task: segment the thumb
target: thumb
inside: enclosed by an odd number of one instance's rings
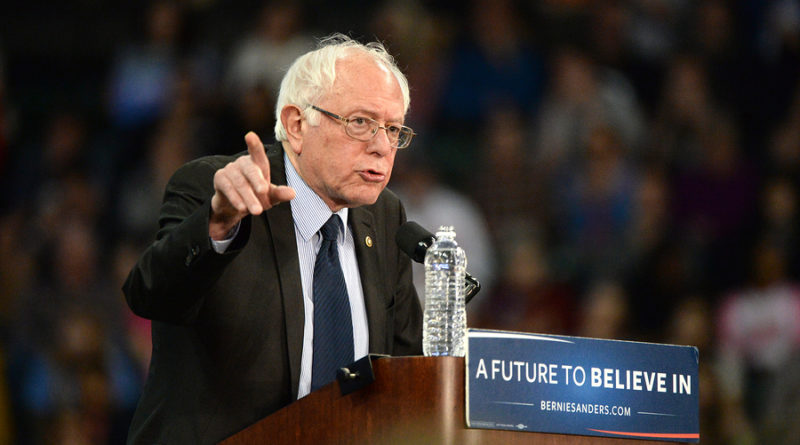
[[[269,194],[270,200],[272,205],[276,205],[282,202],[293,200],[296,194],[294,189],[288,186],[282,185],[280,186],[271,186]]]

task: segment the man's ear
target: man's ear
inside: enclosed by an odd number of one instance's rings
[[[304,121],[301,109],[295,105],[290,104],[283,107],[281,111],[280,118],[286,132],[289,144],[295,154],[300,155],[302,149],[302,145],[305,121]]]

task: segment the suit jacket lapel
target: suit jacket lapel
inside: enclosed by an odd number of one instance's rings
[[[289,367],[291,380],[292,400],[297,399],[303,343],[304,319],[304,308],[300,270],[293,219],[289,203],[283,203],[272,208],[264,214],[267,221],[267,225],[274,247],[282,296],[283,310],[285,315],[286,333]],[[286,185],[286,177],[283,156],[283,150],[280,144],[271,145],[268,153],[271,169],[271,182],[280,185]]]
[[[384,290],[384,278],[380,273],[382,269],[380,256],[378,253],[381,248],[377,243],[385,241],[377,238],[374,228],[373,214],[363,207],[350,209],[350,225],[353,232],[355,251],[357,257],[368,322],[369,340],[369,353],[383,353],[386,349],[386,308]],[[371,243],[367,243],[367,237],[371,239]]]

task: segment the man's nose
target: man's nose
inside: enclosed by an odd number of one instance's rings
[[[370,141],[368,148],[368,152],[373,152],[382,156],[386,156],[394,149],[392,146],[385,128],[383,127],[377,128],[377,132]]]

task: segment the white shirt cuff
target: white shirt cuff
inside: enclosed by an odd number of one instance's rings
[[[239,222],[228,234],[226,238],[222,240],[217,240],[211,239],[212,246],[215,252],[219,254],[224,254],[237,235],[240,227],[241,222]]]

